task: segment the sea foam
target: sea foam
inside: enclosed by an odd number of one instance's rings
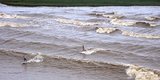
[[[136,80],[160,80],[160,79],[159,75],[152,71],[142,67],[135,65],[130,65],[128,69],[126,69],[126,74],[130,77],[135,79]]]

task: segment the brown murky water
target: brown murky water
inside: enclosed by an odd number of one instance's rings
[[[13,80],[32,80],[30,79],[39,80],[67,80],[65,79],[74,80],[134,80],[134,77],[130,78],[126,73],[126,69],[131,65],[135,65],[139,66],[137,71],[140,74],[135,74],[136,76],[142,74],[140,73],[145,71],[138,70],[140,67],[145,69],[146,76],[150,76],[148,70],[154,72],[154,74],[159,76],[160,63],[160,45],[159,47],[160,39],[160,6],[129,6],[125,7],[123,6],[93,7],[13,7],[0,4],[0,15],[0,65],[0,79]],[[37,63],[31,63],[22,65],[24,55],[26,56],[27,60],[33,58],[39,51],[43,57],[43,62]],[[82,44],[85,47],[88,55],[83,54],[82,49]],[[136,80],[142,80],[142,79],[135,77]],[[147,80],[153,80],[151,79],[144,79]]]

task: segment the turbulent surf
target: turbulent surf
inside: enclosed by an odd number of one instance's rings
[[[160,80],[160,38],[160,6],[139,6],[125,7],[121,6],[93,7],[16,7],[0,4],[0,62],[1,66],[0,79],[11,80],[9,79],[16,80],[18,79],[23,80],[27,80],[31,79],[40,80],[67,80],[65,79],[74,80]]]

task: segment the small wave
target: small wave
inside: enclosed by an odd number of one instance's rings
[[[136,24],[136,21],[126,21],[120,20],[116,18],[117,19],[112,19],[110,22],[111,24],[124,26],[130,26]]]
[[[29,17],[20,16],[16,15],[12,15],[4,13],[0,13],[0,18],[21,18],[24,19]]]
[[[105,28],[99,27],[101,28],[97,28],[96,31],[98,33],[109,33],[107,34],[114,32],[118,30],[119,29],[113,28]]]
[[[116,19],[112,19],[110,22],[111,24],[123,26],[128,26],[139,25],[143,26],[142,25],[146,26],[150,26],[153,27],[157,26],[157,24],[152,22],[141,21],[129,20],[122,20]]]
[[[4,26],[9,27],[23,27],[28,26],[30,25],[18,23],[10,22],[0,22],[0,27],[6,27]]]
[[[109,34],[117,31],[121,31],[120,32],[116,34],[121,34],[127,36],[135,37],[140,38],[144,38],[155,39],[159,39],[160,37],[160,35],[156,34],[158,35],[151,34],[139,33],[138,33],[130,31],[118,29],[116,28],[97,28],[96,31],[98,33],[105,33]]]
[[[145,34],[137,33],[129,31],[124,31],[123,29],[122,34],[122,35],[136,37],[144,38],[148,38],[155,39],[153,38],[158,39],[160,38],[160,35]]]
[[[50,61],[54,60],[58,60],[63,61],[63,60],[67,62],[68,60],[68,62],[73,61],[71,62],[78,63],[76,62],[80,63],[93,64],[96,66],[102,67],[113,66],[110,68],[117,67],[115,68],[120,68],[121,70],[121,68],[125,69],[127,67],[125,65],[116,63],[109,63],[111,62],[106,63],[108,62],[96,61],[84,59],[74,58],[69,57],[71,58],[68,57],[55,55],[53,56],[54,55],[41,54],[41,57],[43,57],[43,61],[44,63],[47,62],[48,63]],[[27,56],[32,59],[32,58],[36,56],[35,54],[27,52],[23,52],[19,51],[21,52],[13,50],[8,50],[0,49],[0,54],[5,55],[16,57],[20,57],[23,58],[25,54],[25,56]]]
[[[112,19],[116,19],[114,18],[120,19],[124,17],[125,16],[119,15],[103,15],[104,17]]]
[[[134,80],[160,80],[160,76],[153,71],[150,70],[143,67],[142,67],[135,65],[130,65],[128,69],[126,69],[126,73],[129,77],[134,78],[136,79]]]
[[[89,15],[98,16],[103,16],[104,14],[108,14],[113,15],[116,13],[114,12],[107,13],[103,12],[99,12],[95,11],[94,12],[89,14]]]
[[[143,25],[141,26],[145,25],[143,26],[149,26],[153,27],[157,26],[157,24],[152,22],[136,22],[136,25]]]
[[[93,22],[86,22],[77,20],[63,19],[58,18],[60,19],[55,19],[56,21],[61,23],[68,24],[72,24],[80,26],[91,26],[100,24],[101,23]]]
[[[115,12],[110,12],[112,13],[92,13],[88,15],[100,16],[111,19],[116,19],[114,18],[120,19],[124,17],[125,16],[119,15]]]
[[[38,61],[40,57],[41,62],[42,61],[44,62],[42,63],[47,63],[52,64],[52,61],[56,60],[57,61],[62,61],[59,63],[63,63],[64,61],[64,63],[68,62],[70,63],[72,62],[73,64],[77,63],[83,65],[91,65],[95,67],[101,67],[113,69],[126,70],[126,74],[131,77],[135,78],[135,76],[137,76],[136,80],[157,80],[159,72],[158,70],[150,69],[143,67],[138,67],[140,66],[134,67],[134,65],[132,64],[116,63],[109,62],[97,61],[84,59],[74,58],[62,56],[58,56],[54,55],[53,57],[53,55],[41,54],[42,55],[38,55]],[[0,54],[2,55],[6,55],[14,57],[18,57],[23,58],[25,54],[25,56],[27,56],[31,58],[31,60],[35,58],[36,57],[37,59],[37,55],[32,53],[17,51],[12,50],[8,50],[0,49]],[[151,78],[153,79],[142,79],[145,78],[149,78],[147,77]],[[143,75],[144,74],[146,75]]]
[[[138,33],[130,31],[118,29],[116,28],[108,28],[104,27],[100,27],[96,29],[96,32],[99,33],[107,33],[108,34],[116,32],[118,35],[119,34],[121,34],[127,36],[135,37],[140,38],[144,38],[155,39],[159,39],[160,37],[160,35],[156,34],[158,35],[151,34],[139,33]],[[118,30],[119,32],[117,33],[117,32]]]
[[[156,16],[148,16],[146,17],[145,18],[145,19],[151,21],[160,20],[160,17]]]

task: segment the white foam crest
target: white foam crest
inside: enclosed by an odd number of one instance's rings
[[[61,23],[68,24],[72,24],[80,26],[91,26],[100,24],[101,23],[93,22],[85,22],[77,20],[64,19],[58,18],[60,19],[55,19],[56,21]]]
[[[12,15],[4,13],[0,13],[0,18],[21,18],[24,19],[29,17],[20,16],[16,15]]]
[[[35,57],[27,61],[27,63],[34,63],[35,62],[36,63],[43,62],[44,57],[39,53],[35,56]]]
[[[23,27],[28,26],[30,25],[18,23],[10,22],[0,22],[0,27],[8,26],[11,27]]]
[[[156,16],[146,16],[145,19],[150,21],[159,20],[160,18],[160,17]]]
[[[120,15],[110,14],[105,14],[102,16],[107,18],[114,19],[120,19],[124,17],[125,16]]]
[[[101,27],[95,30],[97,31],[95,32],[100,33],[108,33],[108,34],[113,32],[117,30],[116,28],[103,28]]]
[[[92,13],[91,15],[101,16],[112,19],[116,19],[114,18],[120,19],[124,17],[124,16],[117,14],[117,12],[112,12],[108,13]]]
[[[134,37],[147,38],[151,38],[151,39],[153,38],[158,39],[156,38],[160,38],[160,35],[156,35],[148,34],[137,33],[129,31],[127,31],[123,30],[122,33],[122,35]]]
[[[117,18],[118,19],[123,18],[125,16],[117,15],[103,15],[104,17],[113,19]]]
[[[130,65],[128,69],[126,69],[126,74],[130,77],[135,79],[136,80],[160,80],[160,79],[159,75],[150,70],[147,69],[136,65]]]
[[[120,20],[116,18],[114,20],[113,18],[110,22],[111,24],[124,26],[130,26],[136,24],[136,21],[128,21],[130,20],[126,21]]]
[[[138,24],[142,24],[147,25],[152,27],[157,26],[157,24],[152,22],[143,21],[129,20],[122,20],[115,18],[116,19],[112,19],[110,22],[111,24],[123,26],[132,26]]]

